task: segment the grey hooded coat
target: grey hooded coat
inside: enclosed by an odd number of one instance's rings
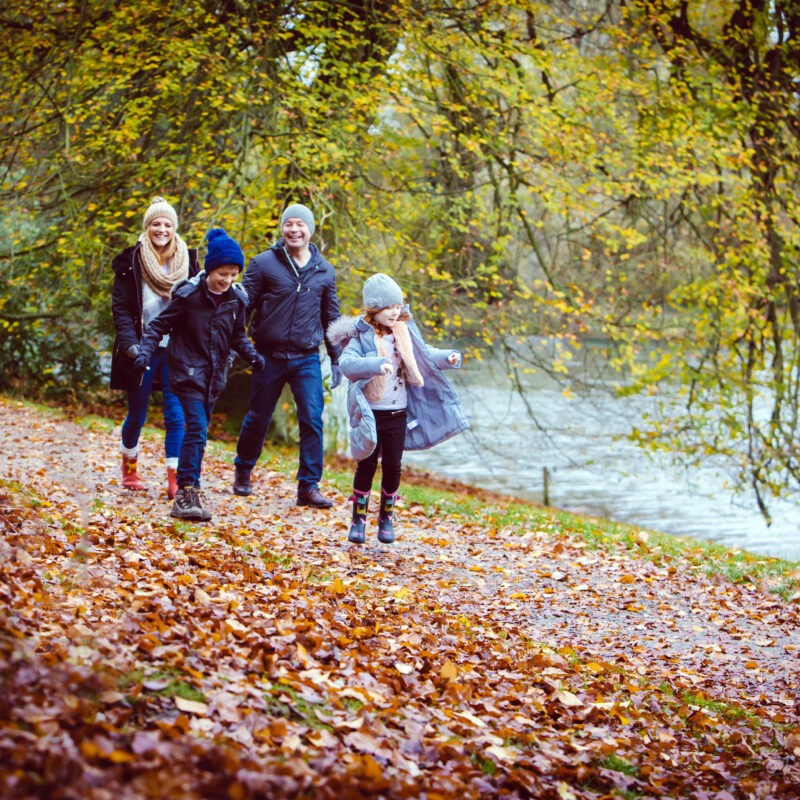
[[[408,319],[407,325],[416,362],[424,381],[424,386],[407,385],[407,425],[404,450],[420,450],[429,448],[469,428],[469,421],[454,389],[440,371],[452,367],[446,360],[455,351],[437,349],[427,345],[413,319]],[[376,424],[374,414],[364,394],[364,386],[374,377],[381,374],[381,365],[389,362],[378,354],[373,327],[361,317],[341,317],[328,326],[327,337],[332,345],[345,345],[339,363],[343,375],[349,380],[347,403],[350,427],[350,441],[353,458],[359,462],[373,453],[377,443]],[[407,305],[404,310],[410,314]]]

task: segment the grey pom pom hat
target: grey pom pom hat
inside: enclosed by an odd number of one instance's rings
[[[399,285],[388,275],[384,273],[376,273],[366,280],[363,289],[363,302],[365,307],[378,310],[397,304],[403,304],[404,300],[403,292]]]

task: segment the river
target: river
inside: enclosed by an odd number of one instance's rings
[[[707,467],[685,470],[673,467],[665,454],[648,454],[619,436],[652,410],[648,398],[616,398],[600,388],[567,398],[551,380],[538,373],[526,376],[525,402],[511,389],[503,369],[497,363],[469,361],[463,369],[447,372],[471,418],[472,429],[430,450],[405,453],[404,462],[465,483],[539,502],[543,501],[543,469],[549,470],[549,505],[583,515],[596,516],[664,532],[712,541],[762,555],[800,561],[800,507],[787,501],[771,502],[772,526],[766,524],[750,494],[738,496],[724,486],[724,475]],[[338,416],[344,413],[344,392],[335,392],[334,410]],[[535,416],[531,419],[526,402]]]

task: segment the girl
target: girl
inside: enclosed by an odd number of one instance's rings
[[[402,290],[392,278],[382,272],[367,279],[363,288],[364,314],[357,318],[339,318],[328,327],[328,339],[334,345],[345,345],[339,363],[343,374],[349,381],[347,400],[351,449],[357,464],[354,480],[352,519],[348,540],[355,543],[365,543],[365,524],[370,491],[380,455],[382,469],[380,504],[378,518],[378,541],[387,544],[395,541],[392,519],[400,482],[402,450],[426,449],[467,429],[470,425],[457,395],[440,370],[461,367],[461,356],[458,351],[437,349],[427,346],[404,301]]]
[[[114,282],[112,297],[112,310],[116,334],[113,352],[110,384],[112,389],[124,389],[127,393],[127,415],[122,427],[120,448],[122,455],[122,484],[127,489],[140,491],[144,488],[138,472],[139,435],[146,420],[152,391],[161,388],[163,398],[168,497],[174,498],[177,489],[176,476],[177,463],[184,432],[184,417],[180,402],[169,387],[166,353],[168,337],[163,337],[151,357],[148,370],[143,373],[136,370],[134,361],[139,352],[141,339],[152,320],[167,306],[173,286],[182,280],[196,275],[199,270],[196,250],[188,248],[177,232],[178,218],[174,208],[163,198],[155,197],[144,215],[143,231],[135,245],[124,250],[113,260]]]

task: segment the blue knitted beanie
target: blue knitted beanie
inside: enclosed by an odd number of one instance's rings
[[[287,220],[291,218],[300,218],[308,227],[312,236],[315,231],[315,222],[313,212],[306,206],[302,204],[294,204],[287,207],[284,211],[281,217],[281,228],[282,230]]]
[[[204,262],[204,268],[207,274],[220,266],[231,264],[237,266],[240,272],[244,267],[244,256],[239,244],[227,234],[223,228],[213,228],[206,234],[207,246],[207,252]]]

